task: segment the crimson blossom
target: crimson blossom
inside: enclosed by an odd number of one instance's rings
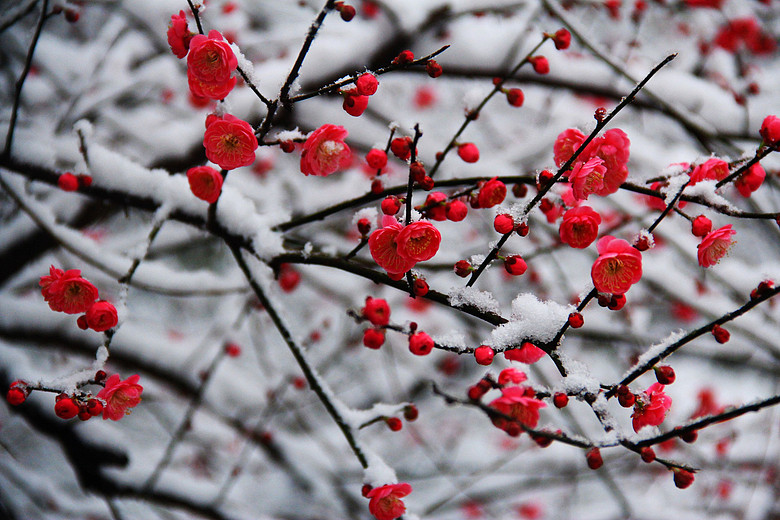
[[[143,387],[137,384],[141,376],[137,375],[132,376],[121,382],[119,374],[114,374],[106,380],[104,388],[97,394],[97,398],[105,400],[105,406],[103,410],[103,420],[110,419],[117,422],[130,412],[128,409],[136,406],[140,403]]]
[[[602,159],[598,157],[593,157],[585,162],[577,162],[568,175],[568,179],[571,183],[573,196],[576,201],[586,200],[590,194],[597,193],[604,188],[604,176],[607,170]]]
[[[187,176],[190,188],[193,194],[198,198],[212,204],[217,201],[221,193],[223,182],[223,177],[220,172],[209,166],[200,166],[191,168],[187,172]]]
[[[617,191],[628,175],[627,164],[630,152],[630,141],[625,133],[619,129],[612,129],[591,141],[573,163],[572,168],[576,167],[578,163],[585,163],[596,156],[602,160],[606,169],[604,173],[602,186],[595,193],[601,196],[605,196]],[[586,137],[582,132],[576,129],[570,128],[560,133],[553,147],[556,166],[561,167],[585,141]]]
[[[98,297],[98,290],[92,283],[81,277],[81,271],[73,269],[65,271],[55,268],[52,264],[49,275],[41,277],[39,283],[43,297],[53,311],[62,312],[69,314],[78,314],[86,312]]]
[[[591,270],[591,276],[595,287],[599,292],[617,294],[624,294],[634,284],[640,280],[642,275],[642,260],[641,253],[624,240],[608,235],[601,238],[597,244],[599,256],[594,263]]]
[[[109,302],[104,300],[100,300],[92,304],[87,311],[85,316],[88,327],[98,332],[103,332],[112,328],[117,325],[118,321],[117,311],[114,305]]]
[[[369,506],[369,510],[374,517],[378,520],[393,520],[401,516],[407,511],[404,502],[400,499],[412,493],[412,487],[406,483],[399,484],[389,484],[372,489],[366,493],[365,497],[370,499]]]
[[[559,236],[563,242],[574,248],[582,249],[587,247],[598,237],[598,227],[602,220],[600,214],[587,206],[574,207],[565,212],[559,230]]]
[[[529,342],[525,342],[518,348],[505,350],[504,355],[507,360],[519,362],[527,364],[532,364],[537,362],[546,354],[545,351]]]
[[[237,67],[237,59],[230,46],[223,38],[222,34],[218,31],[212,29],[207,36],[201,35],[194,36],[190,42],[190,49],[187,57],[188,71],[188,83],[193,94],[200,97],[211,99],[223,99],[232,90],[236,83],[236,78],[231,76]]]
[[[727,254],[733,242],[732,236],[736,234],[736,231],[732,229],[732,225],[726,225],[707,234],[698,246],[698,263],[703,267],[710,267],[718,263],[721,258]]]
[[[203,142],[206,151],[206,155],[209,160],[226,170],[231,170],[239,167],[251,165],[255,160],[255,151],[258,146],[258,141],[250,124],[230,114],[226,114],[221,117],[209,116]]]
[[[417,221],[403,227],[393,216],[384,215],[382,222],[383,227],[372,232],[368,242],[370,253],[378,265],[387,271],[390,278],[399,279],[418,262],[430,259],[437,253],[441,240],[440,232],[428,221]]]
[[[189,29],[185,13],[182,9],[178,15],[171,15],[171,20],[168,27],[167,36],[168,43],[173,53],[179,58],[183,58],[187,55],[191,41],[194,35]]]
[[[692,185],[705,180],[723,180],[729,173],[729,166],[727,162],[721,159],[716,158],[712,158],[699,165],[695,166],[690,176],[690,181]]]
[[[327,176],[341,169],[347,168],[351,161],[352,153],[349,147],[344,141],[348,134],[347,130],[341,126],[326,123],[310,134],[303,146],[300,165],[301,172],[306,175]]]
[[[766,144],[771,145],[777,145],[780,141],[780,118],[773,115],[769,115],[763,120],[760,131],[760,134]]]
[[[658,426],[663,422],[672,404],[672,399],[664,393],[664,385],[658,383],[654,383],[644,392],[638,395],[634,407],[634,411],[632,415],[632,425],[635,433],[645,426]]]
[[[523,387],[517,386],[501,388],[502,396],[492,401],[489,406],[499,412],[512,418],[514,420],[509,420],[502,417],[494,416],[491,420],[496,427],[505,431],[510,435],[515,436],[519,435],[523,430],[520,425],[530,428],[535,428],[539,420],[539,409],[546,407],[546,403],[540,400],[527,396]]]

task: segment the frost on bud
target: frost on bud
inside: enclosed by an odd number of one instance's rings
[[[566,407],[568,403],[569,399],[568,395],[562,392],[556,392],[553,397],[553,402],[555,407],[560,409]]]
[[[489,346],[485,345],[481,345],[480,347],[476,348],[474,354],[476,360],[478,364],[487,366],[491,364],[493,360],[495,355],[495,351]]]
[[[403,50],[397,57],[393,59],[392,64],[395,65],[405,65],[410,63],[414,61],[414,55],[412,51],[408,50]]]
[[[381,205],[381,209],[383,214],[392,216],[396,214],[400,210],[401,204],[400,200],[395,196],[392,195],[387,197],[382,201]]]
[[[437,78],[442,75],[443,71],[442,66],[434,60],[428,60],[426,64],[426,73],[432,78]]]
[[[524,94],[522,90],[518,88],[511,88],[506,93],[507,101],[511,106],[516,107],[521,107],[524,102]]]
[[[671,366],[666,365],[654,367],[655,376],[658,382],[663,385],[670,385],[675,381],[676,377],[675,372]]]
[[[409,338],[409,349],[413,354],[421,356],[429,354],[432,350],[434,346],[434,341],[426,332],[418,332],[413,334]]]
[[[383,344],[385,340],[385,332],[379,329],[369,328],[364,332],[363,339],[363,345],[368,348],[373,349],[379,349]]]
[[[472,265],[467,261],[465,260],[461,260],[455,263],[454,269],[455,273],[460,277],[464,278],[470,275],[470,274],[474,269]]]
[[[571,41],[571,35],[569,31],[561,27],[553,36],[554,46],[559,50],[563,50],[567,49],[570,45]]]
[[[723,344],[729,341],[730,337],[729,331],[719,325],[715,325],[711,330],[711,332],[715,339],[718,343]]]
[[[479,159],[479,151],[477,147],[474,143],[463,143],[458,146],[457,152],[459,157],[465,162],[470,163],[476,163]]]
[[[599,448],[595,447],[586,453],[586,458],[587,464],[590,469],[595,470],[599,468],[603,465],[603,460]]]
[[[712,229],[712,223],[710,219],[703,215],[698,215],[692,222],[692,234],[697,237],[703,237],[707,235]]]
[[[376,77],[372,74],[367,72],[361,75],[356,81],[357,94],[364,96],[370,96],[376,93],[378,86],[378,81]]]
[[[675,486],[680,489],[684,489],[690,486],[693,482],[695,477],[693,473],[689,471],[678,468],[673,469],[674,475],[673,477]]]
[[[533,67],[535,72],[542,75],[549,73],[550,68],[549,63],[546,57],[542,56],[529,57],[529,61]]]
[[[501,234],[505,234],[510,233],[514,230],[514,220],[510,215],[506,214],[500,214],[495,217],[494,222],[494,227],[495,231]]]
[[[512,255],[505,258],[504,263],[505,270],[510,274],[516,276],[521,275],[525,273],[527,269],[527,265],[520,255]]]

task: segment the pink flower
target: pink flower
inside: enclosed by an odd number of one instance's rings
[[[596,193],[602,190],[604,186],[604,176],[607,170],[604,165],[604,161],[598,157],[594,157],[585,162],[577,162],[573,169],[568,173],[568,179],[572,184],[572,190],[575,200],[586,200],[590,194]]]
[[[539,409],[547,406],[546,403],[535,398],[526,396],[524,387],[516,386],[501,388],[502,396],[492,401],[489,405],[492,408],[505,415],[512,417],[515,421],[510,421],[501,417],[496,417],[492,418],[492,422],[496,427],[506,431],[510,434],[517,434],[521,433],[522,429],[520,425],[530,428],[535,428],[539,420]]]
[[[349,147],[344,141],[348,133],[342,126],[325,124],[310,134],[303,146],[300,166],[301,170],[305,175],[326,176],[349,166],[351,159],[351,151]]]
[[[212,204],[217,201],[221,193],[223,181],[223,177],[221,173],[213,168],[208,166],[192,167],[187,172],[187,176],[191,191],[198,198]]]
[[[182,9],[179,14],[171,16],[171,20],[168,27],[167,34],[168,43],[173,53],[179,58],[183,58],[187,55],[191,41],[194,35],[189,29],[185,13]]]
[[[490,208],[503,202],[506,196],[507,190],[506,185],[501,181],[497,180],[497,176],[483,184],[480,189],[477,200],[480,208]]]
[[[600,239],[597,244],[599,256],[594,263],[591,270],[591,276],[595,287],[599,292],[617,294],[623,294],[628,291],[631,285],[637,283],[642,277],[642,258],[640,252],[634,248],[626,241],[608,235]]]
[[[658,426],[663,422],[672,404],[672,399],[664,393],[664,386],[659,383],[654,383],[643,393],[638,395],[632,416],[632,421],[633,429],[637,432],[645,426]]]
[[[760,164],[757,163],[752,166],[735,180],[734,185],[739,192],[744,197],[750,197],[751,194],[759,189],[766,177],[766,172]]]
[[[200,81],[208,83],[227,83],[232,73],[237,67],[237,59],[230,46],[223,38],[222,34],[213,29],[207,36],[198,34],[194,36],[190,42],[190,51],[187,58],[188,72]]]
[[[63,271],[52,266],[50,268],[50,275],[41,277],[39,283],[43,297],[53,311],[62,312],[69,314],[78,314],[86,312],[98,297],[98,290],[92,283],[81,277],[81,270],[75,270]]]
[[[733,243],[732,236],[737,233],[732,229],[732,225],[727,225],[707,234],[698,246],[698,261],[700,266],[705,267],[710,267],[718,263],[721,258],[725,256]]]
[[[99,300],[90,306],[86,313],[86,320],[88,327],[98,332],[102,332],[110,329],[118,323],[117,311],[114,305],[104,300]]]
[[[520,348],[512,349],[504,351],[504,355],[507,360],[516,361],[527,364],[532,364],[540,360],[545,355],[545,351],[528,342],[524,342]]]
[[[399,253],[397,239],[402,229],[402,227],[394,217],[389,216],[385,216],[382,221],[383,227],[374,231],[370,236],[368,241],[370,253],[378,265],[387,271],[389,275],[401,275],[413,267],[417,262]]]
[[[206,155],[208,159],[222,168],[228,170],[250,165],[255,161],[255,151],[258,147],[258,143],[252,128],[248,123],[229,114],[225,114],[222,118],[215,117],[207,121],[207,128],[204,135],[203,144],[206,150]]]
[[[585,140],[586,136],[580,131],[574,128],[569,128],[559,134],[554,144],[554,159],[557,167],[561,167],[574,153]]]
[[[405,513],[406,509],[404,502],[400,499],[408,495],[412,492],[412,487],[406,483],[390,484],[371,489],[365,496],[370,499],[369,506],[369,510],[373,516],[378,520],[393,520],[399,517]]]
[[[398,235],[396,240],[399,254],[415,262],[427,261],[437,253],[441,240],[441,234],[430,222],[422,220],[411,223],[403,228]]]
[[[602,220],[599,214],[587,206],[582,206],[568,210],[565,212],[559,230],[559,234],[562,241],[572,247],[582,249],[587,247],[598,237],[598,227]]]
[[[769,115],[763,120],[760,131],[760,134],[766,144],[773,145],[780,143],[780,118],[773,115]]]
[[[105,405],[103,411],[103,420],[111,419],[115,421],[119,420],[129,413],[128,409],[136,406],[140,403],[143,387],[137,384],[141,376],[134,375],[121,382],[119,374],[114,374],[106,380],[104,388],[98,393],[97,398],[105,400]]]
[[[693,170],[690,176],[690,180],[692,185],[705,180],[723,180],[729,173],[729,167],[727,162],[721,159],[716,158],[712,158],[701,164],[696,166]]]

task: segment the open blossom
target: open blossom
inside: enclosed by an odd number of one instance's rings
[[[206,150],[206,155],[209,160],[227,170],[231,170],[243,166],[251,165],[255,159],[255,151],[259,145],[250,124],[229,114],[226,114],[222,117],[214,117],[207,120],[207,128],[204,135],[203,144]]]
[[[383,228],[373,231],[368,241],[370,253],[379,266],[386,270],[390,276],[398,278],[414,266],[418,262],[430,259],[437,253],[441,240],[440,232],[428,221],[417,221],[403,227],[393,216],[384,215],[382,222]]]
[[[374,231],[370,236],[368,241],[370,253],[378,265],[384,269],[391,275],[401,275],[410,269],[415,265],[416,261],[400,254],[398,247],[397,239],[403,227],[393,216],[384,216],[382,221],[383,227]]]
[[[102,332],[110,329],[118,323],[117,311],[114,305],[104,300],[100,300],[92,304],[86,312],[86,320],[88,327],[98,332]]]
[[[607,170],[602,159],[598,157],[594,157],[585,162],[577,162],[573,169],[568,173],[568,179],[571,183],[572,187],[572,192],[575,200],[586,200],[590,194],[597,193],[604,188],[604,176]]]
[[[516,422],[528,428],[535,428],[539,420],[539,409],[545,407],[546,403],[535,398],[526,396],[524,388],[519,386],[506,387],[501,389],[502,396],[492,401],[489,405],[492,408],[505,415],[512,417],[516,421],[510,421],[502,417],[495,417],[491,419],[495,426],[512,434],[517,434],[521,433],[522,429]]]
[[[211,204],[217,201],[221,193],[223,181],[223,177],[221,173],[213,168],[208,166],[191,167],[187,172],[187,176],[191,191],[197,197]]]
[[[400,499],[412,493],[412,487],[406,483],[390,484],[371,489],[365,496],[370,499],[369,506],[369,510],[374,517],[378,520],[393,520],[404,514],[406,510],[405,503]]]
[[[190,42],[190,51],[187,58],[188,70],[194,77],[203,82],[210,83],[226,83],[230,78],[232,73],[237,67],[237,59],[230,46],[219,31],[213,30],[206,36],[198,34],[194,36]]]
[[[734,185],[739,192],[744,197],[749,197],[754,192],[758,190],[763,183],[766,177],[766,172],[760,164],[757,163],[752,166],[735,180]]]
[[[704,180],[723,180],[729,173],[729,166],[727,162],[721,159],[716,158],[712,158],[701,164],[696,166],[691,173],[690,177],[690,181],[692,185]]]
[[[351,162],[352,153],[349,147],[344,141],[348,133],[344,127],[330,124],[325,124],[310,134],[303,146],[300,165],[301,171],[306,175],[327,176],[341,169],[347,168]]]
[[[600,292],[616,294],[624,294],[632,285],[640,280],[642,275],[642,260],[641,253],[624,240],[608,235],[600,239],[597,244],[599,256],[594,263],[591,270],[592,280],[596,289]]]
[[[658,383],[654,383],[643,393],[638,396],[634,407],[634,411],[632,415],[632,425],[635,433],[645,426],[658,426],[663,422],[672,404],[672,399],[664,393],[664,385]]]
[[[698,262],[703,267],[710,267],[718,263],[721,258],[725,256],[733,243],[732,236],[737,232],[732,229],[732,225],[727,225],[707,234],[698,246]]]
[[[422,220],[421,221],[413,222],[403,228],[398,235],[397,240],[399,254],[417,262],[426,261],[433,257],[437,253],[441,240],[441,233],[430,222]]]
[[[81,277],[81,271],[73,269],[65,271],[56,268],[52,265],[50,269],[50,274],[42,277],[39,282],[44,299],[49,305],[52,310],[69,314],[78,314],[86,312],[98,297],[98,290],[92,283]]]
[[[610,129],[603,135],[592,140],[574,162],[572,166],[574,169],[580,163],[585,163],[592,159],[597,157],[601,159],[605,168],[602,185],[595,193],[601,196],[605,196],[617,191],[628,175],[627,164],[630,152],[630,141],[625,133],[619,129]],[[567,129],[560,133],[554,144],[554,156],[556,165],[560,167],[572,156],[586,138],[578,129]]]
[[[178,15],[171,15],[171,20],[168,27],[167,34],[168,43],[173,53],[179,58],[183,58],[187,55],[191,41],[194,35],[189,29],[185,13],[182,9]]]
[[[506,185],[495,177],[485,183],[480,189],[478,196],[479,208],[489,208],[502,203],[506,197],[507,191]]]
[[[559,230],[559,234],[562,241],[572,247],[582,249],[587,247],[598,237],[598,227],[602,220],[600,215],[588,206],[575,207],[565,212]]]
[[[125,415],[129,413],[128,409],[136,406],[140,403],[143,387],[138,384],[140,376],[134,375],[121,382],[119,374],[114,374],[106,380],[104,388],[99,391],[97,398],[105,400],[105,405],[103,409],[103,420],[110,419],[116,421],[122,419]]]

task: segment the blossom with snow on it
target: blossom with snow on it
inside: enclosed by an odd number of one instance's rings
[[[732,229],[732,225],[726,225],[707,234],[698,246],[698,252],[697,256],[699,265],[703,267],[710,267],[718,263],[720,259],[726,255],[734,242],[732,237],[737,233]]]
[[[595,287],[599,292],[617,294],[624,294],[630,287],[641,279],[642,273],[642,260],[641,253],[624,240],[608,235],[598,240],[597,247],[599,256],[594,263],[591,270],[591,276]]]
[[[40,278],[39,283],[43,297],[53,311],[62,312],[69,314],[78,314],[86,312],[98,297],[98,290],[92,283],[81,277],[81,271],[74,269],[64,271],[51,265],[50,274]]]
[[[525,388],[518,386],[502,387],[502,396],[493,400],[489,406],[499,412],[512,418],[514,420],[509,420],[503,417],[495,416],[491,419],[494,425],[499,428],[514,436],[519,435],[523,430],[523,426],[527,428],[535,428],[539,420],[539,409],[547,406],[546,403],[535,398],[527,396]]]
[[[369,506],[369,510],[374,517],[378,520],[394,520],[402,515],[407,511],[404,502],[400,499],[412,493],[412,487],[406,483],[400,483],[398,484],[389,484],[374,488],[367,492],[365,496],[370,499]]]
[[[691,186],[701,181],[708,180],[715,180],[719,181],[725,178],[729,173],[729,166],[727,162],[721,159],[716,158],[712,158],[697,166],[691,171],[690,180]]]
[[[118,374],[114,374],[106,380],[104,388],[98,393],[97,398],[102,399],[105,403],[103,410],[103,419],[117,421],[121,419],[126,415],[130,413],[129,408],[137,406],[140,402],[143,389],[141,385],[137,384],[140,378],[140,375],[134,375],[122,381]]]
[[[348,133],[344,127],[330,124],[324,124],[309,135],[303,146],[300,165],[301,171],[306,175],[327,176],[341,169],[347,168],[351,161],[352,154],[350,148],[344,141]]]
[[[207,158],[225,170],[231,170],[239,167],[251,165],[255,160],[255,151],[258,147],[258,141],[250,124],[230,114],[226,114],[221,117],[211,117],[207,119],[207,126],[204,136],[203,144],[205,148]]]
[[[658,383],[654,383],[644,392],[638,395],[634,407],[634,411],[632,415],[632,425],[635,433],[645,426],[658,426],[663,422],[672,404],[672,399],[664,393],[664,385]]]

